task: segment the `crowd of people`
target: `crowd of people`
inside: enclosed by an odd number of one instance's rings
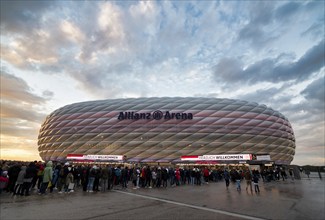
[[[265,182],[275,180],[279,180],[281,175],[284,181],[288,178],[285,169],[266,169],[261,171],[261,173],[257,170],[251,170],[247,167],[236,169],[200,167],[177,167],[151,166],[145,165],[141,166],[107,165],[85,164],[73,164],[48,161],[47,163],[36,161],[28,163],[19,162],[13,163],[3,161],[0,170],[0,192],[4,191],[13,195],[28,196],[35,190],[39,194],[53,193],[54,190],[59,193],[71,193],[78,189],[91,193],[100,191],[104,192],[108,190],[119,188],[131,188],[135,190],[141,188],[163,188],[179,186],[188,184],[195,185],[207,184],[213,182],[225,181],[227,190],[231,182],[236,183],[237,190],[241,191],[241,181],[246,181],[246,190],[253,191],[252,184],[256,193],[260,193],[259,184],[260,177]]]

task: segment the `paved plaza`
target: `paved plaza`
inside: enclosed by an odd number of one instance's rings
[[[80,219],[84,220],[115,219],[153,219],[157,220],[162,219],[184,219],[188,220],[205,219],[284,219],[321,220],[325,219],[324,207],[325,195],[325,181],[318,178],[302,178],[301,180],[260,183],[260,194],[246,192],[246,183],[242,180],[242,190],[237,192],[235,184],[231,184],[227,191],[224,182],[214,182],[200,186],[188,185],[156,189],[143,188],[139,189],[117,189],[107,192],[87,193],[78,188],[75,192],[68,194],[59,194],[55,192],[42,196],[35,193],[28,197],[13,197],[6,193],[1,195],[1,220],[38,219]]]

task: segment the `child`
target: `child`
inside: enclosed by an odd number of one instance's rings
[[[255,192],[260,192],[258,183],[259,179],[257,175],[255,174],[254,173],[253,179],[255,190]]]

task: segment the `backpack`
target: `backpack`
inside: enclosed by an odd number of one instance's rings
[[[118,177],[121,176],[121,170],[120,169],[116,169],[115,171],[115,175]]]
[[[59,177],[64,177],[64,170],[63,166],[60,170],[59,175]]]

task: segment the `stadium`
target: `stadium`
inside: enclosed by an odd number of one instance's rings
[[[212,161],[219,163],[259,163],[257,162],[280,164],[290,164],[295,154],[295,139],[293,130],[287,118],[277,111],[264,105],[240,100],[191,97],[184,98],[178,97],[172,98],[166,97],[154,98],[137,98],[102,100],[76,103],[57,109],[46,118],[40,129],[38,141],[40,155],[43,160],[62,161],[69,159],[88,159],[107,161],[118,159],[125,162],[136,163],[170,163]]]

